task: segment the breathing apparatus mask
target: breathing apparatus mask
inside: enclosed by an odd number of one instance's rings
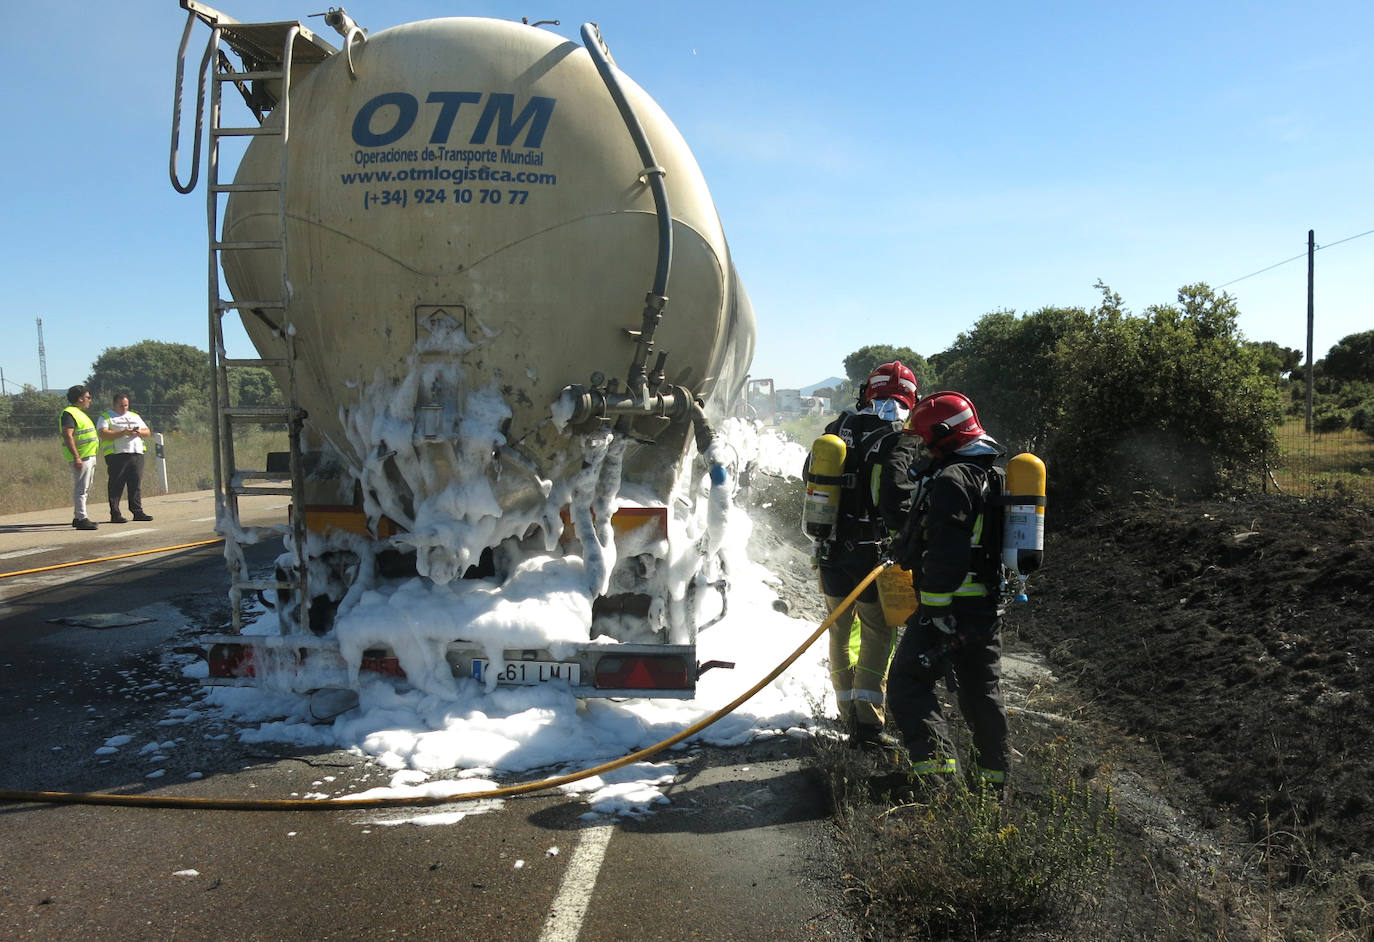
[[[893,398],[882,398],[871,400],[861,409],[859,414],[871,414],[889,421],[906,421],[909,411],[901,402]]]

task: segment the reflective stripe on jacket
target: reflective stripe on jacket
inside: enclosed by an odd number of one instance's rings
[[[982,547],[985,500],[986,467],[992,465],[992,456],[974,458],[954,458],[941,463],[931,474],[916,512],[921,514],[921,558],[915,581],[922,609],[949,607],[959,600],[978,606],[995,605],[995,591],[989,591],[983,564],[987,555],[997,550]]]
[[[988,587],[975,572],[969,571],[961,585],[953,592],[939,593],[921,590],[919,594],[921,605],[928,607],[949,606],[955,598],[980,598],[988,595]],[[973,530],[972,545],[981,548],[984,514],[980,511],[976,518]]]
[[[138,414],[128,409],[122,417],[108,410],[101,413],[100,418],[105,420],[107,429],[115,431],[125,431],[131,428],[141,428],[146,425]],[[142,442],[138,442],[131,447],[123,449],[117,448],[118,439],[99,439],[99,452],[101,456],[107,458],[118,452],[124,453],[143,454]],[[120,420],[126,420],[120,424],[115,423]],[[97,437],[99,432],[99,428],[97,424]]]
[[[71,414],[75,423],[74,440],[78,453],[74,455],[63,434],[63,449],[69,462],[74,461],[78,456],[84,460],[96,455],[99,444],[95,424],[83,410],[73,404],[62,411],[66,414]],[[59,431],[61,434],[62,424],[59,418]]]

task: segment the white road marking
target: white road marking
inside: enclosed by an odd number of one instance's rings
[[[577,942],[614,826],[607,824],[586,829],[570,860],[558,893],[550,908],[539,942]]]
[[[202,522],[215,521],[217,518],[213,515],[204,517],[193,518],[188,522]]]
[[[144,527],[145,528],[125,529],[114,532],[100,534],[100,538],[112,538],[125,537],[140,534],[157,532],[156,528]]]
[[[56,546],[40,546],[37,547],[0,554],[0,559],[11,559],[50,551],[60,548]]]

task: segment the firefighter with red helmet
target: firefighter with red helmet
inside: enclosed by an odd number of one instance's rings
[[[1008,771],[1008,721],[1001,691],[1000,590],[1000,548],[983,528],[988,513],[998,513],[997,494],[989,496],[989,475],[1002,448],[981,426],[974,404],[959,392],[941,391],[920,400],[909,413],[905,431],[925,444],[925,455],[906,472],[915,484],[909,519],[893,546],[893,558],[912,571],[918,603],[894,656],[889,679],[887,704],[904,741],[912,767],[901,772],[920,784],[950,781],[961,770],[935,690],[938,679],[952,677],[959,708],[971,728],[974,753],[969,779],[1001,791]]]
[[[910,436],[902,434],[906,417],[919,395],[915,373],[898,360],[875,367],[861,389],[857,411],[846,412],[826,426],[826,433],[844,441],[844,462],[837,517],[827,536],[817,542],[816,551],[821,587],[829,612],[833,612],[878,563],[886,538],[900,527],[907,515],[911,486],[904,470],[918,449]],[[841,724],[855,747],[882,749],[886,676],[894,639],[875,585],[870,584],[829,629],[831,677]],[[894,453],[903,455],[901,478],[882,483]]]

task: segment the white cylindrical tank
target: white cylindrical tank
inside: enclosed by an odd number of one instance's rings
[[[637,148],[587,49],[542,29],[497,20],[448,17],[383,30],[352,46],[352,71],[344,54],[331,56],[291,89],[285,183],[287,312],[242,313],[248,334],[265,357],[283,353],[276,326],[292,330],[297,351],[299,398],[314,434],[329,441],[353,467],[387,475],[402,493],[412,526],[432,491],[452,484],[442,472],[407,466],[410,445],[456,443],[465,418],[494,412],[493,461],[483,472],[502,511],[530,510],[582,465],[583,436],[560,426],[549,409],[566,385],[587,384],[594,373],[626,380],[658,251],[657,216]],[[675,126],[643,90],[623,75],[620,80],[665,172],[675,238],[668,303],[654,338],[654,351],[667,353],[666,380],[704,398],[713,418],[738,396],[753,350],[754,316],[733,269],[719,218],[698,166]],[[692,436],[684,423],[641,417],[634,432],[656,444],[635,443],[625,458],[625,476],[665,498]],[[278,196],[272,192],[235,192],[224,207],[223,239],[234,241],[278,238]],[[225,251],[225,278],[237,300],[280,297],[279,255],[271,250]],[[237,184],[280,179],[280,136],[255,137],[237,170]],[[460,448],[449,460],[460,471],[469,458]],[[266,123],[280,125],[281,107]]]

